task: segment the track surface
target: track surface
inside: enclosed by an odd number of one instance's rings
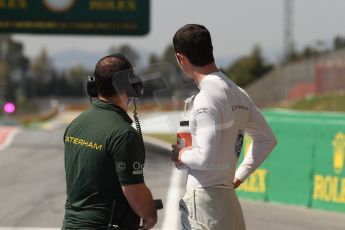
[[[12,143],[5,149],[0,151],[0,230],[34,228],[32,229],[47,228],[58,229],[61,225],[64,211],[65,193],[65,186],[63,160],[63,149],[62,138],[64,127],[59,127],[48,130],[20,130],[16,135]],[[247,201],[241,200],[248,230],[286,230],[290,229],[299,230],[345,230],[345,214],[313,210],[297,207]],[[152,191],[155,198],[161,198],[166,203],[172,167],[169,161],[169,152],[151,145],[147,145],[147,166],[145,170],[145,179]],[[160,229],[164,221],[165,211],[169,211],[165,209],[159,213],[159,222],[155,229]],[[183,190],[183,181],[174,189]]]

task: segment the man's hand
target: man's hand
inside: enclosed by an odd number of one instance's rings
[[[157,222],[157,218],[153,219],[155,218],[150,218],[152,219],[143,219],[143,222],[139,229],[144,230],[148,230],[153,228],[153,227]]]
[[[171,159],[175,164],[176,168],[180,169],[186,166],[182,163],[181,159],[184,152],[184,151],[192,148],[191,146],[186,148],[181,148],[180,145],[176,144],[173,144],[172,147],[172,152]]]
[[[238,188],[242,182],[243,181],[238,180],[240,179],[235,178],[233,181],[234,189]]]
[[[152,228],[155,224],[157,221],[157,211],[154,205],[151,192],[144,183],[140,183],[142,184],[137,184],[122,186],[122,189],[125,196],[132,209],[137,215],[143,219],[143,226],[141,226],[141,229],[147,230]]]
[[[180,153],[182,149],[180,146],[181,145],[176,144],[172,144],[171,156],[171,160],[175,162],[176,163],[182,163],[181,160],[182,155],[183,153],[180,154]]]
[[[171,160],[175,162],[175,163],[182,164],[184,164],[181,161],[182,156],[185,150],[189,150],[193,147],[191,146],[185,148],[181,148],[180,145],[176,144],[172,144],[172,151]]]

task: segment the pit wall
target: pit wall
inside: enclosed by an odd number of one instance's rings
[[[331,210],[345,213],[345,113],[325,113],[295,112],[284,110],[266,110],[264,114],[278,140],[278,144],[261,167],[246,180],[240,187],[237,192],[240,197],[271,202],[305,206],[313,208]],[[246,137],[240,160],[240,163],[251,142],[250,138]]]

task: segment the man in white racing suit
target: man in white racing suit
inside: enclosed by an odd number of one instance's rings
[[[172,146],[172,158],[175,163],[187,165],[188,176],[185,196],[180,202],[182,229],[204,229],[221,230],[234,229],[239,230],[246,229],[241,207],[234,190],[265,160],[276,144],[275,136],[261,113],[244,90],[240,88],[216,67],[213,56],[213,49],[209,31],[203,25],[188,24],[178,30],[175,35],[173,41],[176,56],[179,64],[184,73],[198,84],[200,91],[195,97],[190,122],[193,142],[191,147],[182,149],[177,145]],[[245,132],[249,135],[253,140],[243,161],[236,171],[236,167],[242,147]]]

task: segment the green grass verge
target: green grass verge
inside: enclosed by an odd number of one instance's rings
[[[338,92],[334,92],[323,94],[324,95],[313,96],[303,99],[287,104],[279,106],[277,107],[281,107],[289,109],[297,110],[320,111],[328,111],[345,112],[345,91]],[[176,143],[176,134],[172,133],[150,133],[144,135],[150,136],[166,142],[170,144]]]
[[[143,135],[148,136],[159,139],[160,140],[164,141],[170,144],[175,143],[176,143],[176,134],[170,133],[148,133],[150,134],[145,134]]]
[[[341,91],[343,92],[334,92],[326,93],[322,95],[312,96],[293,102],[283,106],[282,107],[290,109],[299,110],[321,111],[328,111],[345,112],[345,91]]]

